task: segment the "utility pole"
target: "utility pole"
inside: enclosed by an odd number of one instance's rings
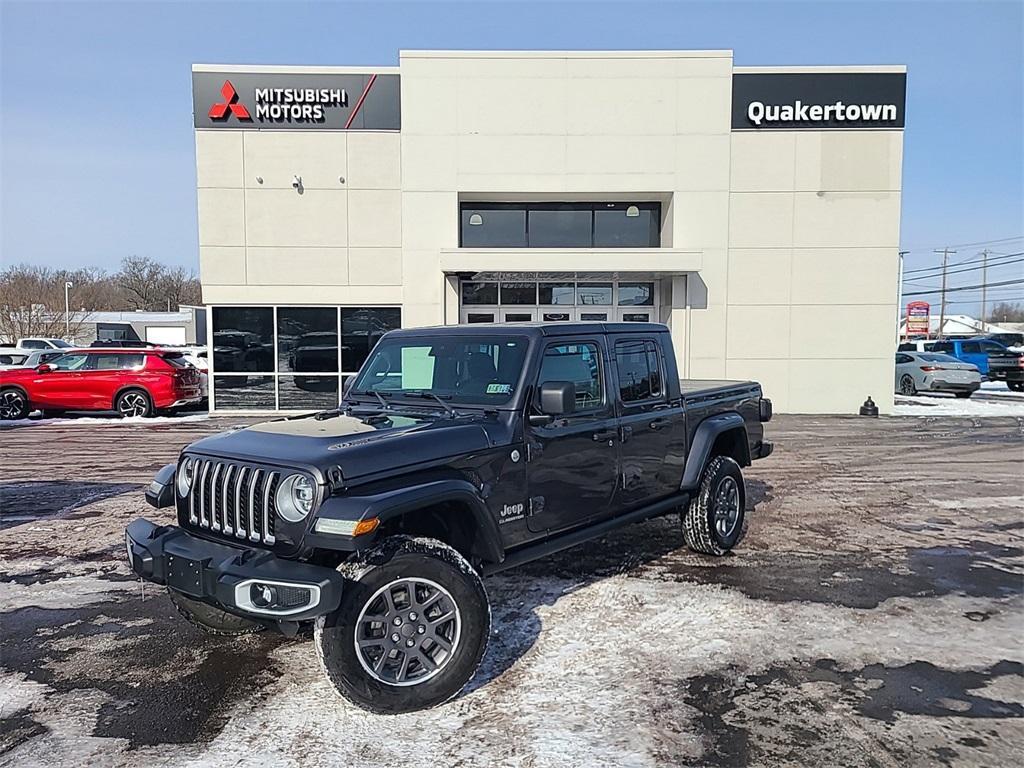
[[[74,285],[72,281],[65,281],[65,316],[66,336],[65,340],[70,341],[69,337],[70,335],[70,323],[69,300],[69,291]]]
[[[936,249],[935,253],[943,253],[941,298],[940,307],[940,319],[938,331],[938,340],[944,339],[944,326],[946,302],[948,256],[957,252],[948,248],[945,248],[940,251]]]
[[[897,346],[900,342],[900,327],[903,315],[904,309],[902,305],[903,301],[903,291],[902,287],[904,271],[904,256],[910,251],[898,251],[899,260],[898,269],[898,289],[896,335],[896,340]],[[909,323],[909,318],[906,319]]]
[[[983,326],[981,330],[984,331],[984,325],[986,321],[986,313],[987,309],[986,304],[987,265],[987,259],[989,251],[986,249],[982,251],[982,283],[981,314],[980,320]]]

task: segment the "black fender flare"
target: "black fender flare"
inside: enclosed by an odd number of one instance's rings
[[[735,431],[741,431],[743,449],[747,454],[745,462],[741,460],[740,465],[750,465],[746,426],[743,418],[739,413],[731,412],[708,417],[700,423],[695,431],[688,454],[680,488],[686,490],[696,488],[705,467],[710,457],[710,453],[717,438],[723,434]]]
[[[357,521],[376,518],[383,522],[426,507],[445,502],[457,502],[465,505],[471,512],[479,534],[478,543],[479,555],[487,562],[501,563],[505,558],[504,546],[497,523],[477,489],[466,480],[454,479],[443,479],[366,496],[340,496],[328,498],[314,516],[314,520],[327,518],[331,519]]]

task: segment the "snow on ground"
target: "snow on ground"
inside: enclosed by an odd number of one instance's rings
[[[20,427],[51,424],[91,426],[102,425],[122,426],[127,425],[148,425],[169,422],[177,423],[182,422],[203,421],[210,417],[208,413],[203,412],[195,414],[148,417],[121,417],[115,414],[95,416],[45,418],[37,414],[28,418],[2,422],[2,428]]]
[[[913,397],[896,395],[893,414],[897,416],[954,416],[997,417],[1024,417],[1024,398],[979,398],[961,399],[921,395]]]

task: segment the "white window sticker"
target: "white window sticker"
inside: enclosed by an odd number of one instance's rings
[[[495,383],[487,384],[486,393],[489,394],[511,394],[512,390],[512,386],[509,384]]]

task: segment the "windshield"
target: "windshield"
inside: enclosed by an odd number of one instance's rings
[[[924,353],[920,355],[920,359],[927,362],[935,362],[958,363],[961,361],[956,358],[946,354],[934,353]]]
[[[375,347],[350,392],[354,395],[374,393],[427,398],[431,395],[456,403],[497,406],[507,403],[513,396],[523,371],[528,342],[524,337],[494,336],[455,337],[447,335],[437,339],[412,338],[384,340]]]

